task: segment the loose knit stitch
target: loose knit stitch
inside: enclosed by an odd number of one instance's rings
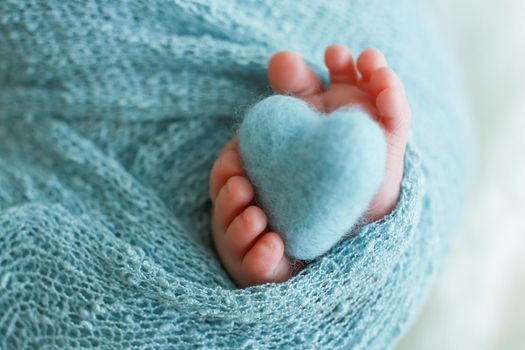
[[[0,349],[46,348],[157,349],[183,348],[390,349],[416,315],[449,244],[466,195],[470,165],[470,128],[455,68],[416,0],[323,1],[272,0],[268,1],[134,0],[44,1],[0,0]],[[404,81],[413,112],[413,132],[406,155],[401,197],[392,215],[362,228],[285,283],[237,289],[222,267],[210,239],[207,176],[219,150],[232,135],[246,107],[269,92],[266,80],[266,62],[277,50],[297,50],[327,80],[322,61],[324,47],[335,42],[347,44],[356,54],[368,46],[380,48]]]

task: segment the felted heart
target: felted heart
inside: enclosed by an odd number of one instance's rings
[[[268,216],[270,227],[284,237],[287,254],[293,258],[309,260],[318,257],[327,251],[351,230],[366,210],[383,179],[386,153],[385,139],[381,128],[370,116],[360,109],[345,107],[326,115],[321,115],[302,100],[288,96],[274,95],[259,102],[248,111],[240,127],[240,152],[248,176],[255,188],[258,202]]]

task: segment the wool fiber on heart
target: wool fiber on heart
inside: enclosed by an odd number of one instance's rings
[[[383,179],[386,147],[382,130],[370,115],[357,108],[343,108],[328,115],[320,115],[300,99],[276,95],[261,101],[248,111],[240,128],[240,149],[246,170],[257,191],[259,202],[269,218],[271,227],[284,237],[287,254],[293,258],[311,260],[326,252],[345,235],[349,233],[367,208]]]
[[[455,64],[439,40],[421,7],[424,1],[290,0],[247,1],[243,0],[116,0],[64,1],[1,0],[0,5],[0,349],[52,349],[391,349],[417,314],[450,243],[466,197],[471,158],[470,125]],[[344,239],[285,283],[238,289],[223,268],[214,249],[210,233],[209,172],[221,147],[231,138],[246,108],[268,94],[267,61],[278,50],[293,50],[301,54],[314,70],[327,79],[323,59],[324,49],[334,42],[348,45],[355,55],[367,47],[379,47],[404,83],[413,113],[412,135],[407,150],[400,198],[394,211],[382,220],[359,228],[349,239]]]

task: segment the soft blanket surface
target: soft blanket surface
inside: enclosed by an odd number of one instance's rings
[[[412,321],[446,249],[465,197],[469,166],[470,134],[459,83],[449,59],[415,1],[403,0],[388,5],[383,1],[181,1],[20,1],[0,1],[0,345],[1,349],[98,347],[103,348],[349,348],[388,349]],[[220,264],[212,246],[209,229],[208,173],[218,151],[231,135],[245,107],[267,92],[266,61],[278,49],[296,49],[323,75],[322,60],[324,48],[335,41],[349,45],[355,53],[370,45],[382,49],[405,83],[413,111],[413,135],[407,152],[401,198],[393,214],[361,229],[354,238],[343,241],[286,283],[237,290]]]

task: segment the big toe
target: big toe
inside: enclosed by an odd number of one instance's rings
[[[322,83],[319,77],[306,63],[301,56],[294,52],[290,51],[283,51],[274,55],[269,61],[268,74],[270,84],[273,90],[279,93],[291,94],[300,97],[307,97],[322,91]]]
[[[389,88],[397,90],[401,93],[404,93],[404,88],[402,83],[400,79],[397,75],[391,68],[387,67],[381,67],[372,73],[370,81],[370,93],[372,93],[375,99],[383,90],[385,90]]]
[[[375,99],[376,107],[379,113],[381,121],[386,131],[400,133],[401,131],[404,135],[408,128],[410,116],[410,109],[402,81],[393,70],[387,67],[382,67],[373,72],[370,81],[370,92]]]
[[[400,137],[403,141],[403,144],[406,143],[406,139],[408,134],[411,116],[411,110],[407,99],[405,95],[401,90],[393,88],[387,88],[379,93],[376,100],[376,104],[381,123],[386,131]]]

